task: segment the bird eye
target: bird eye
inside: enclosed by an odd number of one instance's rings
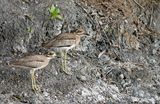
[[[48,57],[56,55],[55,52],[51,51],[47,53],[47,55]]]

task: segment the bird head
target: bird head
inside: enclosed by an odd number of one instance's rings
[[[85,36],[89,36],[88,35],[83,27],[81,26],[80,28],[76,30],[77,35],[81,36],[81,37]]]
[[[54,58],[56,55],[57,54],[53,51],[49,51],[46,55],[47,58],[50,59]]]
[[[85,30],[83,28],[79,28],[76,32],[78,35],[82,35],[85,34]]]

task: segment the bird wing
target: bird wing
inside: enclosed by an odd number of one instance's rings
[[[10,62],[10,66],[24,68],[35,68],[43,66],[43,63],[45,63],[45,61],[48,62],[48,60],[45,56],[41,55],[34,55],[30,56],[26,56],[17,60],[13,61]]]
[[[40,61],[28,61],[24,60],[26,61],[17,61],[13,63],[11,63],[11,66],[15,67],[24,68],[30,68],[32,69],[37,68],[35,69],[39,68],[44,67],[47,65],[44,66],[44,62]]]
[[[69,33],[63,33],[65,34],[61,34],[55,37],[43,45],[44,47],[49,48],[53,47],[54,49],[54,47],[58,48],[65,47],[69,47],[74,44],[75,44],[76,36],[76,35],[72,33],[73,34]]]
[[[47,57],[43,55],[33,55],[29,56],[26,56],[22,58],[18,59],[18,61],[22,61],[26,62],[31,61],[38,61],[43,62],[46,58],[47,60]]]

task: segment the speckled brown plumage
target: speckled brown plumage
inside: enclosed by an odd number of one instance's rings
[[[54,52],[50,52],[49,54],[45,55],[31,55],[23,57],[22,58],[11,61],[9,62],[11,63],[9,63],[11,67],[20,68],[24,68],[30,70],[32,82],[32,88],[34,91],[38,91],[40,90],[38,86],[36,84],[35,78],[34,74],[35,70],[41,69],[45,67],[50,63],[48,62],[56,56]]]
[[[86,36],[84,29],[81,27],[76,31],[71,33],[64,33],[60,34],[57,36],[51,39],[47,42],[41,45],[45,48],[52,49],[52,48],[57,49],[59,49],[61,52],[61,56],[64,56],[64,68],[63,65],[63,59],[62,62],[62,67],[63,71],[67,74],[71,74],[71,72],[67,70],[66,70],[65,66],[66,68],[67,51],[75,47],[80,43],[81,37]],[[64,55],[62,51],[65,51],[65,53]]]
[[[84,35],[85,33],[85,31],[81,28],[79,29],[75,32],[71,33],[63,33],[55,37],[49,41],[41,45],[46,48],[60,48],[60,49],[68,51],[68,50],[73,48],[77,45],[78,45],[80,41],[82,36],[86,36]]]

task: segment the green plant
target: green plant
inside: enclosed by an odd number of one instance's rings
[[[59,8],[54,6],[53,4],[48,10],[49,10],[51,20],[52,19],[62,19],[62,16],[60,14],[60,9]]]
[[[27,32],[31,33],[32,32],[32,28],[31,27],[27,27]]]

